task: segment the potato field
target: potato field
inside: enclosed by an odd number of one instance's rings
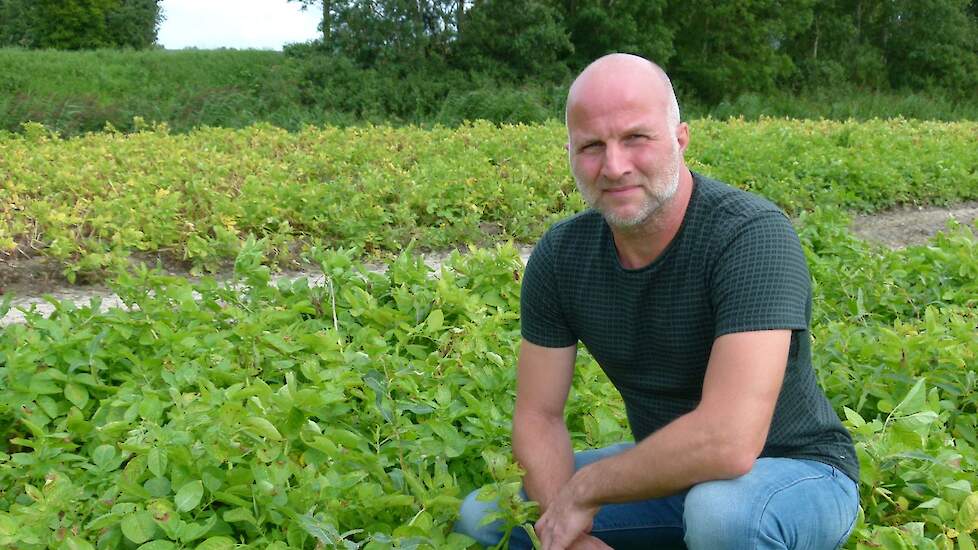
[[[266,125],[171,134],[165,126],[147,126],[135,134],[104,132],[64,140],[35,124],[21,134],[0,134],[0,263],[27,256],[49,262],[68,281],[107,281],[129,307],[102,312],[97,304],[59,303],[50,318],[28,311],[27,322],[0,329],[0,548],[224,549],[243,548],[464,549],[473,541],[451,532],[462,497],[477,486],[492,485],[511,527],[534,518],[535,508],[519,501],[520,475],[509,448],[519,327],[519,290],[523,266],[514,244],[533,243],[551,223],[585,208],[567,169],[562,125],[496,126],[478,123],[455,128],[313,127],[291,133]],[[692,120],[691,169],[763,195],[790,214],[806,252],[814,282],[813,359],[821,384],[856,441],[861,467],[861,513],[847,549],[975,549],[978,526],[978,252],[974,227],[953,224],[927,244],[894,251],[858,239],[849,232],[850,215],[901,205],[945,204],[978,199],[978,122],[855,121]],[[577,449],[628,440],[624,411],[615,391],[587,353],[581,354],[566,417]],[[273,280],[276,268],[315,265],[323,282]],[[420,261],[420,251],[460,249],[436,272]],[[180,265],[199,277],[189,281],[155,267]],[[390,264],[383,274],[365,269],[367,260]],[[8,295],[0,297],[0,318],[11,305]]]

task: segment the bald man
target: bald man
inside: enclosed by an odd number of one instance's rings
[[[596,60],[579,75],[569,90],[566,115],[570,169],[590,210],[554,225],[537,245],[526,267],[521,298],[521,340],[513,430],[513,453],[526,472],[523,492],[541,505],[542,515],[534,527],[546,550],[627,548],[758,549],[834,549],[845,543],[858,511],[858,464],[851,439],[819,387],[811,363],[809,327],[811,312],[810,279],[801,245],[786,216],[770,202],[688,170],[683,156],[691,138],[666,73],[652,62],[632,55],[614,54]],[[579,341],[586,347],[622,395],[634,442],[574,454],[563,416]],[[463,504],[457,529],[490,546],[502,539],[499,524],[478,525],[495,503],[478,501],[472,493]],[[523,532],[514,530],[510,548],[531,547]]]

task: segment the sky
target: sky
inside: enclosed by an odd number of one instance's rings
[[[284,44],[311,40],[318,36],[317,26],[321,17],[321,11],[315,5],[302,12],[299,3],[285,0],[162,0],[161,5],[165,19],[160,27],[157,40],[165,49],[179,49],[193,47],[200,49],[224,48],[281,50]]]

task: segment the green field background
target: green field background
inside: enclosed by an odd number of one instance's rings
[[[5,327],[0,338],[0,544],[18,548],[467,548],[472,541],[450,533],[462,496],[483,485],[504,503],[500,518],[513,527],[536,513],[517,498],[520,476],[509,451],[522,263],[512,243],[533,243],[551,222],[584,208],[567,170],[560,124],[498,126],[482,122],[452,127],[306,127],[293,133],[267,124],[176,133],[162,125],[62,139],[40,123],[0,138],[0,242],[8,254],[27,249],[59,265],[66,275],[109,281],[128,309],[58,302],[50,318],[28,311],[26,324]],[[692,120],[691,168],[766,196],[791,214],[810,264],[814,283],[813,350],[818,379],[856,439],[861,467],[861,514],[848,548],[974,548],[970,533],[978,527],[978,378],[973,369],[978,351],[978,258],[973,227],[952,224],[925,245],[892,251],[852,237],[849,216],[899,205],[947,204],[978,198],[978,127],[972,122],[880,121]],[[569,427],[577,449],[629,438],[619,398],[593,360],[582,352],[568,409]],[[231,279],[192,282],[138,265],[147,254],[168,257],[202,273],[224,269]],[[321,279],[272,282],[273,270],[293,261],[314,268]],[[416,253],[463,246],[469,249],[432,273]],[[365,270],[366,257],[390,262],[384,274]]]

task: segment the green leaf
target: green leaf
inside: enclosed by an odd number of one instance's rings
[[[261,436],[277,441],[282,439],[281,435],[274,425],[266,419],[262,417],[253,416],[246,419],[245,421],[252,431]]]
[[[197,545],[195,550],[232,550],[235,546],[235,542],[230,538],[222,536],[217,536],[215,537],[211,537],[202,542],[201,544]]]
[[[893,410],[893,413],[899,413],[903,415],[908,415],[920,412],[926,403],[926,393],[925,380],[921,377],[915,384],[907,394]]]
[[[89,393],[85,387],[74,383],[70,383],[65,386],[64,393],[65,397],[72,403],[80,409],[83,409],[89,400]]]
[[[860,427],[866,424],[865,420],[855,411],[849,408],[844,406],[843,411],[845,415],[847,420],[855,427]]]
[[[151,513],[147,511],[142,511],[129,514],[121,521],[121,531],[126,538],[136,544],[141,544],[152,539],[156,530],[156,525]]]
[[[176,493],[174,500],[177,510],[181,512],[185,512],[196,508],[200,502],[203,495],[203,483],[199,480],[195,480],[184,484]]]
[[[153,446],[150,450],[147,457],[147,464],[150,471],[157,477],[165,477],[168,463],[168,459],[166,451]]]
[[[104,470],[113,470],[119,465],[115,463],[116,453],[114,445],[104,444],[97,447],[92,454],[92,459],[96,466]]]
[[[153,497],[159,498],[167,496],[170,492],[171,488],[171,484],[169,479],[164,477],[155,477],[149,479],[143,484],[143,488]]]
[[[910,550],[910,548],[903,537],[897,529],[890,527],[885,527],[878,532],[878,545],[887,550]]]
[[[193,522],[185,524],[178,529],[177,535],[182,542],[187,543],[202,537],[208,533],[214,526],[218,519],[217,515],[211,515],[207,520],[202,523],[197,523]]]
[[[223,520],[230,523],[235,522],[248,522],[257,525],[257,522],[250,510],[243,508],[236,508],[223,513]]]
[[[443,327],[444,321],[444,315],[441,309],[433,309],[429,315],[426,322],[426,327],[429,332],[438,332]]]
[[[65,539],[64,545],[67,550],[95,550],[95,547],[90,543],[82,539],[77,538],[72,536],[70,536]]]
[[[978,492],[972,492],[964,501],[959,508],[957,519],[957,530],[963,533],[970,533],[978,529]]]
[[[138,547],[138,550],[170,550],[176,548],[176,546],[173,542],[164,540],[156,540],[144,544]]]

